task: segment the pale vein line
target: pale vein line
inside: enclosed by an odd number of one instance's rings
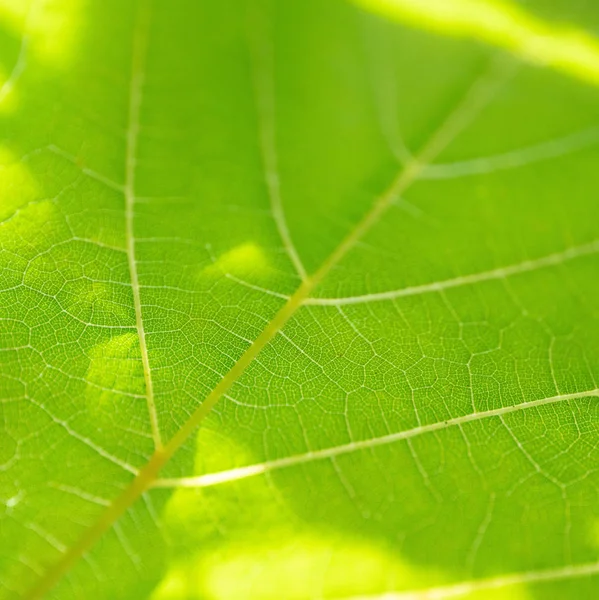
[[[80,169],[81,172],[87,176],[103,184],[109,188],[121,193],[125,193],[125,186],[112,180],[104,175],[90,168],[82,166],[77,157],[73,155],[53,144],[49,144],[46,149],[50,152],[67,160]]]
[[[35,402],[32,398],[28,398],[32,404],[40,409],[48,415],[52,421],[61,427],[72,437],[90,448],[102,457],[126,470],[135,475],[138,475],[138,470],[134,467],[106,451],[92,440],[84,435],[80,434],[71,427],[68,422],[55,416],[55,415],[42,404]]]
[[[599,253],[599,239],[592,242],[573,247],[561,252],[484,272],[476,273],[436,282],[389,291],[342,298],[309,298],[303,303],[311,305],[329,305],[336,306],[393,300],[397,298],[437,292],[452,288],[475,284],[481,282],[507,278],[511,276],[550,267],[556,266],[577,258]]]
[[[492,520],[492,518],[496,500],[496,493],[494,492],[490,494],[486,512],[483,519],[477,531],[476,535],[467,555],[466,562],[467,567],[472,570],[475,562],[478,551],[482,543],[488,528]]]
[[[420,175],[420,179],[447,179],[480,174],[526,166],[531,164],[565,156],[595,145],[599,142],[599,127],[593,127],[570,135],[524,148],[495,155],[451,163],[430,165]]]
[[[572,565],[551,569],[514,573],[498,577],[467,581],[433,588],[383,593],[381,594],[344,597],[343,600],[441,600],[463,596],[482,591],[498,589],[512,586],[548,582],[573,578],[586,577],[599,574],[599,562]]]
[[[135,174],[137,155],[137,148],[140,125],[140,111],[143,93],[145,60],[150,22],[150,9],[149,0],[140,2],[134,36],[133,49],[132,71],[129,100],[129,117],[126,140],[126,168],[124,192],[125,198],[126,246],[136,320],[136,326],[138,335],[145,382],[147,404],[155,447],[162,448],[162,442],[154,396],[152,379],[142,314],[142,308],[135,250],[134,223],[135,193]]]
[[[34,522],[24,522],[25,527],[29,529],[34,532],[50,545],[61,553],[65,552],[67,548],[63,543],[38,524]]]
[[[307,277],[307,273],[293,242],[287,223],[282,203],[276,144],[276,134],[275,123],[276,115],[274,81],[273,46],[266,41],[271,39],[271,32],[265,17],[257,15],[255,10],[252,14],[253,19],[248,34],[255,101],[258,113],[260,144],[271,209],[279,234],[286,250],[299,276],[305,281]]]
[[[319,460],[330,459],[338,456],[389,444],[456,426],[513,413],[545,405],[592,396],[599,396],[599,388],[587,391],[554,396],[491,410],[472,413],[451,419],[415,427],[411,429],[366,440],[358,441],[269,461],[220,472],[211,473],[195,477],[158,479],[152,484],[156,487],[183,487],[200,488],[243,479],[281,469],[313,462]]]
[[[109,501],[102,498],[89,493],[79,488],[55,482],[48,482],[48,486],[59,490],[65,493],[73,495],[78,497],[82,499],[105,507],[110,505]]]
[[[250,289],[285,300],[289,300],[290,296],[259,286],[253,284],[237,277],[229,273],[224,273],[224,276],[232,281]]]

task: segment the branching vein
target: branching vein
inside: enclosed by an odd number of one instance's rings
[[[416,427],[403,431],[378,437],[345,444],[265,462],[220,472],[207,474],[195,477],[189,477],[169,479],[159,479],[154,482],[154,487],[206,487],[238,480],[273,471],[321,460],[330,459],[342,455],[394,443],[449,428],[504,415],[541,406],[593,396],[599,396],[599,388],[578,393],[559,395],[491,410],[471,413],[455,418]]]
[[[516,64],[502,55],[491,62],[490,68],[477,78],[460,103],[432,136],[420,152],[407,163],[384,193],[379,197],[372,208],[352,230],[323,263],[312,279],[318,284],[372,228],[392,204],[411,186],[421,173],[481,111],[494,97],[514,72]]]
[[[504,279],[511,276],[550,267],[556,266],[580,257],[599,253],[599,239],[587,244],[576,246],[561,252],[552,254],[532,260],[528,260],[515,264],[483,272],[458,277],[446,280],[377,293],[349,297],[335,298],[311,298],[306,300],[304,304],[317,305],[328,305],[337,306],[353,304],[360,304],[390,300],[402,297],[438,292],[451,288],[460,287],[493,280]]]
[[[555,139],[504,153],[457,162],[431,165],[426,168],[421,175],[421,179],[448,179],[472,175],[477,175],[526,166],[531,164],[565,156],[595,145],[599,144],[599,127],[595,127]]]

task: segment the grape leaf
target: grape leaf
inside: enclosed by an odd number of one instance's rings
[[[599,588],[598,399],[599,359],[597,206],[594,197],[599,144],[599,74],[598,9],[589,3],[544,0],[516,3],[475,0],[270,0],[0,1],[0,311],[1,509],[0,598],[110,599],[505,598],[594,598]]]

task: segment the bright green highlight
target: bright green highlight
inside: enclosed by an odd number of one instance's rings
[[[599,41],[582,29],[562,24],[551,25],[511,2],[500,0],[432,0],[424,2],[417,0],[352,0],[359,5],[393,19],[415,26],[453,35],[470,37],[509,50],[521,58],[534,64],[545,65],[595,84],[599,83]]]

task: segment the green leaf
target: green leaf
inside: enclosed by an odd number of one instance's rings
[[[203,600],[469,598],[564,599],[596,598],[599,587],[599,384],[599,239],[596,194],[599,153],[599,8],[575,1],[409,0],[36,1],[0,0],[0,533],[0,598]]]

